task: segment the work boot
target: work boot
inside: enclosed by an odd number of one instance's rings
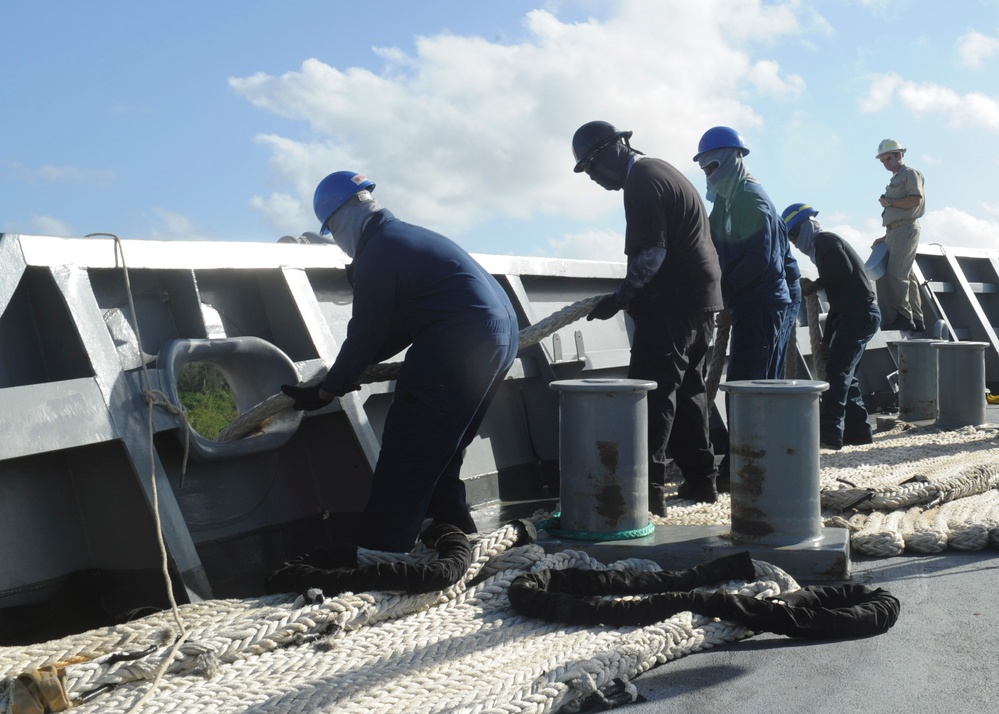
[[[721,461],[717,468],[717,475],[715,481],[717,493],[726,493],[730,492],[730,458],[726,455]]]
[[[718,495],[714,481],[707,477],[702,477],[698,479],[687,479],[679,485],[678,492],[678,496],[682,499],[698,502],[709,503],[716,503]]]
[[[843,445],[867,445],[873,443],[873,436],[872,432],[869,428],[866,432],[861,431],[857,432],[844,432],[843,440],[842,441]]]
[[[648,497],[649,511],[654,515],[660,517],[665,517],[667,512],[665,490],[663,486],[657,484],[649,485]]]
[[[886,324],[882,322],[881,329],[883,331],[895,331],[914,332],[916,328],[912,320],[901,315],[900,315],[891,322]]]
[[[820,447],[836,451],[841,450],[844,444],[842,438],[838,439],[834,437],[820,436]]]

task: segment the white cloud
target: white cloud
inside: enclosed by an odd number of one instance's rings
[[[147,236],[139,236],[140,238],[156,240],[172,240],[195,241],[218,240],[218,236],[213,235],[197,227],[191,219],[181,214],[162,208],[157,208],[152,210],[158,220]]]
[[[999,242],[999,221],[995,220],[978,218],[955,208],[945,208],[941,210],[928,212],[921,220],[921,243],[938,243],[944,246],[995,250]]]
[[[33,215],[30,230],[34,233],[41,235],[63,237],[74,236],[78,235],[74,228],[65,222],[51,216],[43,215]]]
[[[87,184],[103,188],[116,180],[116,174],[113,170],[105,169],[90,169],[73,166],[61,165],[45,165],[35,168],[28,168],[17,162],[6,162],[4,164],[16,172],[25,183],[31,184],[48,183],[74,183]]]
[[[958,54],[962,65],[969,68],[976,69],[981,68],[984,62],[999,53],[999,38],[987,36],[973,30],[958,39]]]
[[[361,171],[377,182],[380,202],[414,222],[423,223],[449,234],[461,233],[497,217],[524,219],[539,215],[562,215],[586,222],[620,209],[620,197],[582,183],[571,171],[571,135],[584,121],[603,119],[635,131],[635,147],[675,162],[684,170],[695,170],[689,159],[703,130],[721,123],[746,129],[763,124],[750,102],[758,96],[793,96],[803,88],[801,76],[785,74],[766,54],[766,45],[755,57],[754,42],[772,46],[797,30],[796,3],[774,5],[757,0],[621,0],[613,20],[566,23],[544,9],[531,11],[524,20],[530,39],[519,44],[495,44],[480,38],[444,34],[418,38],[412,55],[397,47],[377,50],[385,68],[378,74],[358,67],[334,68],[316,58],[305,61],[297,72],[229,79],[233,90],[259,108],[307,123],[311,132],[306,139],[269,135],[257,137],[271,151],[271,165],[280,188],[273,197],[256,197],[253,204],[276,227],[312,227],[311,190],[328,171],[347,169]]]
[[[588,231],[566,235],[558,240],[549,240],[552,256],[588,260],[595,260],[621,262],[625,262],[626,258],[623,253],[624,245],[624,236],[619,232],[607,229],[593,229]]]
[[[920,83],[903,80],[896,74],[874,75],[871,80],[868,95],[861,103],[861,110],[868,112],[875,112],[900,106],[918,113],[943,115],[954,127],[973,126],[999,133],[999,100],[981,92],[972,92],[962,95],[952,89],[930,82]]]

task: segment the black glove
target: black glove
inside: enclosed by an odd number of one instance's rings
[[[604,320],[610,319],[620,311],[621,307],[615,299],[614,295],[608,295],[601,299],[587,316],[587,322],[595,319]]]
[[[309,411],[320,409],[330,404],[330,400],[325,400],[320,397],[319,393],[322,385],[320,385],[302,387],[290,385],[281,385],[282,392],[295,400],[293,406],[295,410],[300,411],[304,410]]]
[[[801,291],[803,296],[807,297],[813,294],[818,290],[817,286],[815,282],[807,278],[802,278],[800,282]]]

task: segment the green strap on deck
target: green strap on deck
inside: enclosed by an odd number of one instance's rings
[[[559,527],[561,512],[555,512],[548,518],[539,521],[536,525],[537,530],[544,530],[553,536],[567,539],[600,541],[605,540],[622,540],[639,538],[647,536],[654,532],[656,526],[650,521],[644,528],[611,532],[572,531],[562,530]]]

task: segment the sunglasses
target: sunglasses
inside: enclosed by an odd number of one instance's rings
[[[617,142],[617,138],[615,137],[609,140],[591,150],[582,160],[582,171],[589,175],[596,157],[606,148]]]
[[[895,156],[894,153],[890,153],[878,158],[882,163],[886,163]]]
[[[796,240],[800,233],[801,227],[801,222],[788,232],[790,239]]]

